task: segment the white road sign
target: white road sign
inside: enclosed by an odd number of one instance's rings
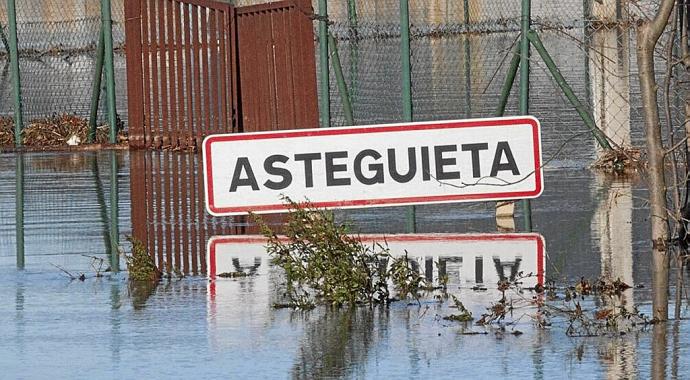
[[[204,171],[207,211],[216,216],[284,211],[283,195],[298,201],[309,201],[317,207],[338,208],[536,198],[543,190],[540,125],[536,118],[522,117],[447,121],[353,127],[213,135],[206,138],[203,145]]]

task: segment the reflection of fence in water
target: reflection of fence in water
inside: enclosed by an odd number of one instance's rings
[[[63,266],[68,269],[79,268],[88,260],[80,255],[108,256],[111,251],[111,218],[113,204],[109,200],[113,187],[112,178],[118,176],[111,169],[122,170],[126,167],[124,156],[115,152],[97,153],[37,153],[16,155],[3,160],[0,166],[0,177],[7,178],[0,187],[0,251],[4,255],[17,255],[17,263],[19,267],[49,262]],[[117,204],[121,233],[129,234],[128,215],[121,209],[129,207],[128,184],[120,180],[118,186],[121,190]]]
[[[150,254],[154,255],[160,268],[169,271],[175,269],[185,273],[199,274],[206,273],[206,242],[212,235],[223,235],[254,234],[259,232],[255,225],[249,223],[247,217],[233,217],[219,218],[208,215],[205,205],[202,162],[200,155],[174,152],[153,152],[135,151],[130,154],[131,166],[132,228],[133,236],[142,241]],[[280,220],[280,216],[275,217],[269,216],[263,217],[270,223]]]

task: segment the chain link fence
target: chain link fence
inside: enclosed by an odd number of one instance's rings
[[[88,119],[92,94],[97,46],[101,21],[101,0],[16,0],[18,43],[22,98],[25,122],[58,114],[67,113]],[[113,36],[115,53],[114,57],[117,110],[122,120],[126,119],[126,75],[124,45],[124,0],[112,0]],[[7,46],[0,44],[0,117],[13,115],[12,86],[9,73],[9,55]],[[0,4],[0,23],[6,31],[8,22],[7,2],[3,0]],[[105,95],[103,90],[100,100],[99,117],[105,121]]]
[[[438,0],[434,1],[410,1],[411,49],[413,114],[415,121],[494,116],[514,45],[520,34],[521,0],[475,0],[453,1]],[[643,136],[641,106],[635,62],[635,32],[633,20],[652,13],[656,5],[652,2],[630,2],[623,0],[579,1],[532,0],[533,25],[561,72],[581,101],[586,104],[597,123],[617,145],[641,145]],[[402,121],[400,47],[400,2],[395,0],[329,2],[330,31],[337,37],[339,53],[349,88],[357,124]],[[542,121],[545,156],[559,152],[560,161],[593,159],[597,150],[594,141],[588,133],[572,139],[575,134],[588,130],[575,109],[567,100],[536,51],[532,48],[530,83],[530,112]],[[333,124],[343,125],[345,118],[333,77],[331,87]],[[505,115],[518,114],[517,84],[511,95]],[[657,67],[660,84],[665,74],[665,60],[659,57]],[[672,97],[681,96],[678,77],[673,79]],[[671,114],[682,117],[682,109],[675,105]]]
[[[416,121],[494,116],[514,45],[519,37],[522,0],[410,0],[410,7],[413,117]],[[532,0],[532,22],[559,69],[600,127],[615,144],[641,145],[643,136],[641,99],[637,82],[635,20],[652,16],[658,5],[656,0]],[[88,115],[100,16],[100,0],[17,0],[20,60],[25,120],[60,113],[71,113],[83,117]],[[402,121],[400,0],[328,0],[329,27],[336,40],[356,125]],[[560,153],[557,162],[588,161],[596,156],[596,144],[589,134],[573,136],[586,130],[585,125],[552,78],[541,58],[532,48],[530,88],[530,112],[542,120],[545,156]],[[673,68],[670,82],[665,83],[668,32],[661,38],[656,66],[662,103],[667,102],[672,126],[682,124],[686,76],[684,70]],[[124,0],[113,0],[115,60],[118,114],[126,121],[126,83],[124,49]],[[4,47],[0,49],[0,115],[10,115],[12,111],[7,54]],[[343,103],[331,69],[330,97],[332,126],[346,125]],[[506,115],[519,113],[516,87],[509,100]],[[6,2],[0,2],[0,24],[7,26]],[[261,0],[227,1],[241,7],[266,1]],[[313,7],[318,14],[318,0],[312,0]]]

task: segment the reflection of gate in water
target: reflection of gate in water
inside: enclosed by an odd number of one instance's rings
[[[182,272],[195,274],[206,273],[205,244],[212,235],[255,234],[260,232],[255,226],[249,226],[247,217],[210,217],[205,209],[202,170],[202,165],[199,155],[194,154],[153,151],[132,151],[130,155],[131,185],[132,235],[143,242],[148,252],[154,256],[159,267],[165,271],[170,271],[174,268]],[[264,219],[269,223],[280,223],[281,216],[264,215]]]
[[[313,127],[318,127],[314,43],[311,4],[305,0],[283,1],[255,6],[235,8],[225,3],[207,0],[125,0],[126,28],[129,129],[130,145],[139,148],[173,148],[200,147],[201,141],[208,134]]]

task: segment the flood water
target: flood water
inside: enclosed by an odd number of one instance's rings
[[[204,211],[199,156],[182,153],[104,152],[0,154],[0,378],[222,378],[611,378],[688,378],[690,373],[690,309],[683,307],[680,320],[619,336],[567,337],[565,319],[556,317],[549,329],[536,328],[533,307],[518,310],[506,332],[441,319],[457,311],[429,297],[413,303],[397,302],[387,307],[298,311],[274,308],[282,276],[254,246],[229,244],[210,254],[206,244],[213,236],[251,234],[258,230],[244,218],[210,218]],[[498,297],[494,279],[515,269],[536,271],[542,258],[542,275],[562,287],[583,278],[620,279],[632,287],[619,299],[626,309],[651,314],[651,284],[649,226],[644,177],[606,177],[588,170],[597,148],[570,104],[561,95],[542,63],[535,58],[531,76],[531,112],[542,121],[545,166],[545,194],[532,202],[535,232],[544,237],[545,250],[499,245],[462,247],[460,242],[428,246],[417,262],[428,277],[437,280],[442,268],[450,278],[448,292],[460,298],[477,319]],[[504,60],[518,32],[501,19],[520,20],[517,2],[469,1],[475,6],[485,5],[477,24],[496,33],[459,33],[461,21],[446,20],[438,36],[434,31],[438,22],[423,4],[413,9],[412,74],[415,121],[493,116],[507,65]],[[534,1],[535,18],[577,20],[575,27],[565,20],[568,38],[559,30],[544,30],[541,37],[580,100],[588,104],[597,123],[616,143],[640,145],[643,137],[636,73],[634,31],[618,27],[586,35],[581,27],[582,3],[571,5],[566,16],[560,0]],[[355,122],[360,125],[401,121],[401,73],[397,1],[360,2],[361,41],[351,41],[344,3],[331,7],[343,68],[352,96]],[[56,54],[20,60],[27,120],[65,111],[86,117],[91,93],[94,53],[58,50]],[[459,241],[497,232],[493,203],[416,206],[414,232]],[[116,241],[127,253],[131,248],[125,237],[136,231],[146,238],[145,244],[161,268],[180,270],[186,278],[166,280],[153,288],[129,287],[123,259],[112,252]],[[350,220],[355,233],[393,236],[410,232],[408,208],[393,207],[339,211],[339,220]],[[23,16],[20,10],[20,35],[25,47],[43,51],[63,44],[75,31]],[[74,38],[77,47],[95,44],[98,24],[91,15],[83,15],[71,25],[82,34]],[[126,121],[126,71],[122,52],[115,55],[118,114]],[[0,115],[11,115],[8,69],[0,72]],[[331,77],[332,125],[344,125],[342,101]],[[255,276],[237,279],[207,278],[215,270],[256,271]],[[682,99],[675,91],[671,99],[674,115],[682,115]],[[589,298],[582,305],[589,312],[603,303]],[[509,100],[507,114],[517,113],[517,95]],[[116,44],[123,41],[122,23],[116,23]],[[536,295],[528,291],[511,296],[532,300]],[[122,20],[121,0],[116,4],[115,20]],[[398,243],[412,251],[416,241]],[[7,67],[7,59],[0,55],[0,68]],[[281,217],[267,217],[270,223],[280,223]],[[477,282],[488,290],[472,290]],[[517,227],[522,225],[518,206]]]
[[[131,179],[131,168],[141,162],[160,163],[159,181],[169,184],[165,167],[184,162],[187,172],[196,172],[197,156],[178,153],[32,153],[23,155],[25,256],[19,270],[15,244],[16,176],[18,155],[0,155],[0,318],[0,366],[9,378],[80,377],[108,378],[169,377],[416,378],[426,376],[437,378],[560,378],[564,377],[611,378],[685,378],[690,371],[687,319],[620,336],[573,338],[565,335],[566,321],[555,317],[551,328],[539,330],[528,316],[504,332],[441,319],[455,311],[429,297],[418,303],[397,302],[388,307],[333,310],[324,306],[308,312],[273,308],[280,276],[260,255],[240,246],[239,266],[258,267],[259,276],[208,281],[205,250],[196,252],[197,257],[172,258],[175,265],[190,274],[183,279],[166,280],[153,289],[128,288],[126,272],[108,272],[96,279],[92,256],[101,257],[109,267],[108,244],[111,180],[117,178],[120,243],[129,250],[123,236],[132,232],[132,189],[139,185]],[[545,172],[545,194],[532,202],[535,230],[545,238],[545,276],[565,285],[583,276],[592,280],[604,275],[621,279],[636,288],[625,293],[626,307],[637,306],[642,313],[651,313],[648,230],[644,183],[638,178],[619,180],[598,176],[584,166],[553,161]],[[492,204],[417,206],[417,233],[459,234],[496,232]],[[461,281],[449,283],[449,293],[459,296],[477,319],[497,297],[491,268],[484,265],[486,292],[471,290],[472,257],[448,262],[445,269]],[[392,236],[406,232],[407,208],[378,208],[340,213],[359,232]],[[167,231],[184,222],[190,229],[209,222],[194,215],[177,222],[162,208],[161,228],[163,259],[167,259]],[[524,270],[530,269],[529,254],[502,246],[488,254],[508,259],[520,255]],[[230,220],[217,224],[235,234],[234,225],[244,221]],[[72,280],[56,265],[75,275],[85,273],[86,281]],[[210,236],[198,236],[198,247],[204,247]],[[582,305],[593,309],[599,301],[589,300]],[[513,328],[525,333],[518,336],[508,334]],[[489,333],[485,335],[464,335],[468,331]],[[682,318],[690,316],[688,309],[683,307]]]

